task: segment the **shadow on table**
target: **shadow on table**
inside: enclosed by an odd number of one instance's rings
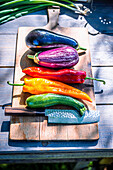
[[[85,17],[85,18],[87,22],[85,26],[88,28],[89,32],[93,35],[93,34],[96,35],[97,33],[112,34],[113,32],[113,17],[112,13],[113,9],[113,3],[112,5],[108,3],[106,5],[106,1],[103,6],[103,4],[94,4],[94,6],[92,12],[89,16]]]
[[[1,132],[9,132],[10,126],[10,121],[3,121],[1,128]]]
[[[74,27],[76,26],[76,22],[77,20],[77,25],[78,27],[78,19],[82,20],[80,21],[79,22],[81,22],[81,27],[86,27],[91,35],[96,35],[100,33],[107,34],[113,34],[113,17],[112,13],[113,9],[113,4],[112,2],[108,0],[103,0],[105,1],[98,0],[100,1],[94,1],[94,3],[92,4],[87,3],[83,3],[86,7],[90,9],[92,13],[91,13],[87,16],[83,16],[82,18],[82,15],[74,14],[74,12],[66,9],[62,9],[61,7],[61,13],[60,13],[61,15],[65,14],[75,19],[75,23]],[[65,24],[64,27],[66,26]]]
[[[93,147],[97,145],[98,141],[99,140],[89,141],[84,141],[86,140],[82,141],[26,141],[22,140],[24,141],[9,140],[9,146],[18,147],[22,147],[22,149],[25,149],[29,147],[46,147],[50,149],[48,150],[56,150],[54,149],[52,148],[58,148],[57,150],[65,150],[63,151],[74,149],[73,147],[78,147],[75,149],[81,148],[82,147],[86,148],[89,147]]]

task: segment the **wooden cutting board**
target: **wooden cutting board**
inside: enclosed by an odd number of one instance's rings
[[[96,140],[99,138],[98,127],[98,123],[79,125],[64,125],[48,124],[47,121],[47,117],[43,116],[22,117],[12,116],[10,122],[10,136],[9,136],[11,140],[35,140],[39,141],[52,140],[58,141],[59,140]],[[88,77],[92,76],[91,60],[90,56],[89,45],[88,33],[87,29],[83,28],[74,28],[76,27],[67,28],[61,27],[57,25],[60,9],[58,8],[54,8],[56,9],[48,9],[48,14],[49,20],[48,24],[44,27],[43,28],[71,37],[77,40],[81,46],[87,48],[87,49],[86,53],[79,56],[80,59],[78,64],[74,67],[74,69],[81,70],[85,70],[87,74]],[[23,83],[24,77],[25,79],[25,74],[22,73],[22,69],[23,69],[30,66],[36,66],[33,61],[32,61],[27,58],[27,54],[33,53],[26,47],[25,42],[25,38],[28,33],[32,30],[36,28],[32,27],[20,27],[18,30],[17,48],[16,55],[15,70],[14,83]],[[92,103],[84,101],[83,101],[88,109],[91,110],[95,110],[96,108],[95,100],[94,91],[93,81],[89,80],[86,80],[84,84],[78,85],[77,84],[73,85],[73,86],[78,88],[87,93],[91,98],[93,102]],[[25,101],[28,96],[30,96],[30,94],[22,92],[22,87],[20,86],[15,86],[13,90],[13,94],[12,107],[25,107]],[[51,108],[70,109],[70,107],[64,106],[55,106]]]

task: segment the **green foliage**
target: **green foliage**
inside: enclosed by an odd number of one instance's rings
[[[90,9],[84,10],[83,9],[82,11],[81,6],[78,5],[69,0],[61,0],[57,1],[51,0],[0,0],[0,24],[2,24],[10,21],[22,16],[35,12],[40,10],[45,9],[49,6],[58,6],[63,7],[78,13],[78,12],[84,15],[88,15],[87,14],[89,10]]]
[[[1,164],[0,166],[0,170],[32,170],[30,169],[37,170],[70,170],[74,168],[75,164],[76,163],[54,163],[50,164],[52,163],[46,163],[48,164],[44,163],[45,164],[41,163],[37,164],[39,163],[35,164]]]

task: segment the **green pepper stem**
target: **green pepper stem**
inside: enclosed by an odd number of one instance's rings
[[[7,80],[7,84],[14,86],[21,86],[25,85],[25,83],[21,84],[13,84],[8,81]]]
[[[34,55],[28,55],[26,56],[30,59],[34,59]]]
[[[79,45],[78,49],[85,50],[86,52],[87,49],[80,46]]]
[[[82,49],[80,50],[85,50],[86,52],[87,49],[83,47],[82,47],[78,44],[77,50]]]
[[[37,58],[38,60],[38,56],[41,52],[42,51],[38,52],[34,55],[28,55],[26,56],[30,59],[34,59]]]
[[[85,79],[89,79],[98,81],[103,82],[104,86],[106,83],[104,80],[100,79],[98,79],[90,77],[86,77]]]

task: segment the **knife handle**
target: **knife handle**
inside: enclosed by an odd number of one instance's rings
[[[34,109],[32,109],[21,107],[23,108],[19,107],[6,107],[5,110],[5,116],[32,116],[45,115],[45,109],[36,109],[38,110]]]

